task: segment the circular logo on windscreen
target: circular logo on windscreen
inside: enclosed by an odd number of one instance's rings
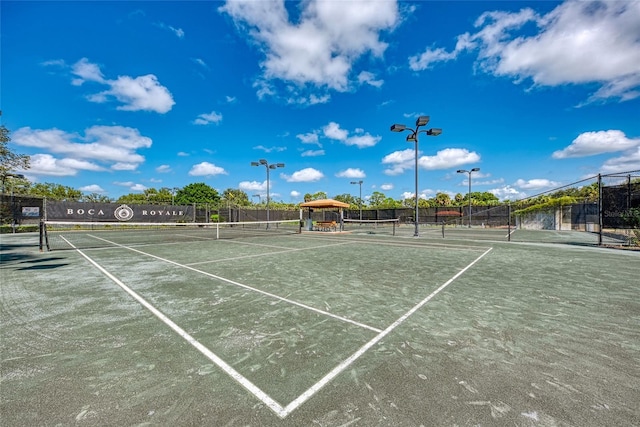
[[[122,205],[115,209],[114,216],[120,221],[127,221],[133,218],[134,213],[133,211],[129,206],[125,205]]]

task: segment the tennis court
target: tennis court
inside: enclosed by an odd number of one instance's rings
[[[65,425],[358,426],[510,425],[572,426],[640,425],[640,253],[583,246],[468,238],[445,238],[429,231],[414,239],[403,225],[397,234],[309,232],[221,239],[205,232],[174,240],[124,238],[125,234],[89,231],[67,232],[69,249],[39,253],[37,234],[1,235],[2,320],[1,418],[6,426]],[[73,242],[100,241],[73,249]]]

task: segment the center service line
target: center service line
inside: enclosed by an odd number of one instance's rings
[[[137,249],[123,245],[95,236],[89,235],[89,236],[138,253],[147,256],[151,257],[166,263],[172,264],[179,267],[190,270],[203,275],[258,293],[317,313],[329,317],[367,329],[377,333],[381,331],[380,329],[322,310],[312,307],[302,303],[279,296],[229,279],[224,278],[220,276],[197,269],[188,265],[183,264],[141,251]]]

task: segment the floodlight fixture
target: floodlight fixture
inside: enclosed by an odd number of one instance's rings
[[[422,132],[430,136],[438,136],[442,133],[442,129],[438,128],[434,128],[427,130],[420,130],[420,126],[424,126],[430,121],[430,116],[419,116],[416,120],[416,129],[409,128],[403,124],[394,124],[389,128],[393,132],[401,132],[406,130],[412,132],[407,136],[406,141],[415,143],[415,222],[415,228],[414,237],[419,237],[419,198],[418,175],[418,134]]]
[[[468,195],[469,205],[468,209],[469,209],[468,213],[469,217],[468,222],[468,227],[471,228],[471,211],[472,207],[471,200],[471,173],[480,171],[480,167],[476,167],[469,170],[457,170],[457,173],[467,173],[468,175]]]
[[[426,125],[429,121],[430,120],[430,116],[419,116],[416,120],[416,126],[422,126]]]
[[[267,175],[267,187],[266,204],[266,208],[267,224],[266,228],[269,228],[269,217],[270,187],[270,169],[282,168],[285,166],[284,163],[279,163],[269,164],[266,159],[259,159],[259,162],[251,162],[251,166],[255,166],[264,165],[266,169]]]

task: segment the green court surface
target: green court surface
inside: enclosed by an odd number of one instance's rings
[[[434,228],[415,239],[407,226],[393,236],[362,233],[307,233],[218,240],[208,237],[142,245],[117,239],[117,235],[87,233],[84,239],[101,238],[101,247],[38,252],[38,235],[1,235],[1,365],[0,418],[3,426],[140,426],[144,425],[199,426],[640,426],[640,252],[606,249],[570,240],[572,244],[518,242],[516,231],[511,242],[474,230],[455,230],[460,234],[443,239]]]

